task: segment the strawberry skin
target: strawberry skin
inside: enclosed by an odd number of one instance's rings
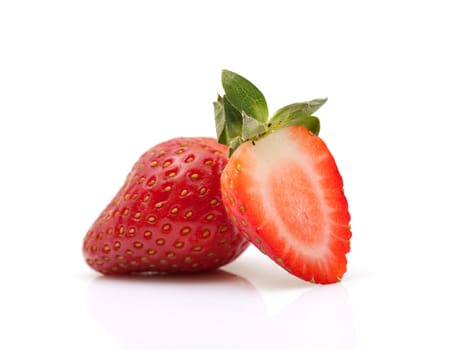
[[[333,157],[323,141],[302,126],[290,126],[270,133],[255,141],[248,141],[242,144],[234,151],[221,177],[222,196],[230,217],[245,237],[276,262],[292,274],[307,281],[324,284],[338,282],[346,271],[347,260],[346,255],[350,249],[350,217],[347,201],[343,191],[343,182]]]
[[[249,244],[229,219],[221,199],[220,176],[227,162],[227,148],[210,138],[176,138],[157,145],[143,154],[135,164],[121,189],[89,229],[83,241],[83,253],[86,263],[95,270],[104,274],[200,272],[215,269],[230,262],[239,256]]]

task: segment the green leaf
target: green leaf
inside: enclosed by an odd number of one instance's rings
[[[302,126],[306,128],[311,132],[316,135],[318,135],[320,131],[320,121],[317,117],[313,116],[302,116],[300,117],[296,117],[290,121],[284,126],[296,126],[294,125]]]
[[[214,106],[215,120],[216,131],[218,142],[223,144],[226,140],[225,139],[225,112],[223,100],[221,96],[218,96],[218,100],[213,103]]]
[[[324,99],[316,99],[306,102],[294,103],[281,108],[275,112],[271,119],[271,123],[281,123],[285,124],[287,120],[291,118],[296,114],[300,117],[305,115],[306,117],[310,116],[314,113],[321,107],[322,107],[327,100],[327,98]]]
[[[245,140],[255,139],[262,135],[266,133],[268,129],[265,123],[260,122],[255,119],[250,117],[244,112],[242,114],[242,139]]]
[[[234,151],[242,144],[242,140],[240,136],[234,137],[236,138],[231,139],[228,145],[228,157],[230,158]]]
[[[225,93],[225,95],[234,107],[234,108],[240,112],[244,112],[249,116],[263,123],[267,122],[268,118],[268,110],[267,103],[264,96],[258,88],[245,78],[235,73],[228,70],[222,70],[222,83]]]
[[[225,115],[225,127],[226,141],[226,145],[229,145],[230,142],[237,137],[241,137],[242,133],[242,116],[240,112],[236,109],[232,105],[229,100],[225,95],[223,99]]]

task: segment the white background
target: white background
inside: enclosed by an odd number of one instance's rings
[[[0,349],[357,349],[453,349],[452,255],[452,163],[453,71],[451,2],[447,1],[233,1],[5,1],[0,1],[0,268]],[[134,161],[148,148],[171,137],[214,135],[212,103],[221,87],[220,72],[223,67],[237,72],[251,80],[265,93],[271,112],[288,103],[326,96],[330,100],[317,114],[322,119],[321,135],[334,155],[343,176],[352,218],[353,236],[348,271],[340,285],[317,287],[290,276],[252,248],[232,264],[214,274],[189,278],[115,279],[102,277],[86,267],[81,254],[82,239],[93,220],[117,191]]]

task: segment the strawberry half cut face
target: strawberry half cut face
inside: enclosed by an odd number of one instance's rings
[[[291,273],[305,280],[320,283],[332,283],[341,279],[346,270],[346,254],[350,249],[350,237],[348,204],[343,192],[343,182],[334,160],[325,143],[302,126],[291,126],[268,134],[256,141],[243,143],[233,154],[222,176],[222,194],[229,211],[229,215],[244,235],[262,251]]]

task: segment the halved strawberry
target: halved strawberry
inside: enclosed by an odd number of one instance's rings
[[[350,248],[349,240],[351,235],[348,225],[350,220],[347,202],[343,192],[343,183],[333,157],[323,141],[302,126],[292,126],[272,133],[254,142],[250,141],[243,144],[234,152],[221,177],[222,196],[230,216],[244,235],[262,251],[283,267],[293,274],[309,281],[321,283],[337,282],[346,271],[346,254]]]
[[[326,145],[315,133],[319,132],[319,120],[312,115],[326,100],[314,100],[306,103],[292,104],[281,109],[267,122],[267,107],[256,108],[265,103],[264,97],[250,82],[232,72],[224,71],[223,81],[226,94],[217,103],[217,116],[224,112],[224,127],[221,132],[232,153],[231,157],[221,176],[222,197],[229,215],[241,233],[261,250],[289,272],[305,280],[317,283],[331,283],[339,281],[345,272],[347,263],[346,254],[350,249],[351,232],[349,227],[350,217],[347,201],[343,191],[343,182],[334,159]],[[237,101],[244,90],[255,104],[251,107],[246,103],[239,107]],[[238,123],[239,119],[232,116],[229,107],[242,117],[242,127],[227,126],[228,122]],[[240,135],[228,134],[229,130],[241,130]]]

